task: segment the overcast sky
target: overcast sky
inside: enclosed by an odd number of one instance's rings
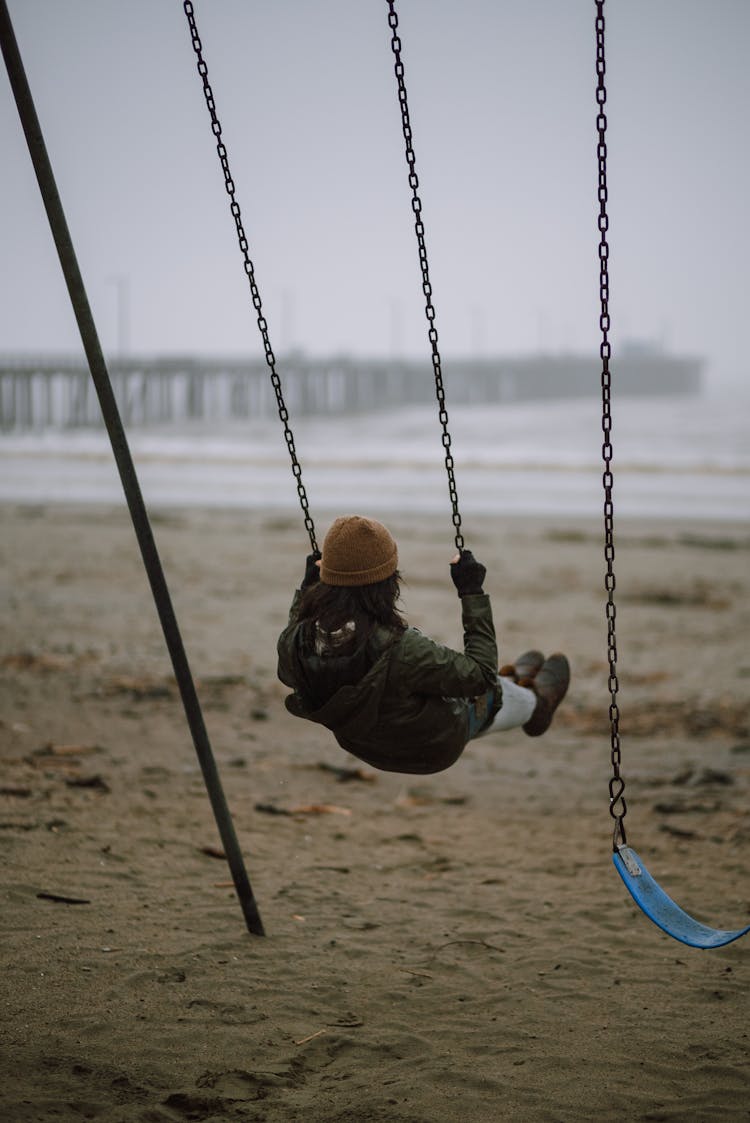
[[[596,349],[598,315],[593,0],[399,0],[398,9],[441,347],[445,355]],[[274,347],[279,354],[292,347],[314,354],[429,354],[384,0],[195,0],[196,14]],[[8,0],[12,17],[103,345],[110,352],[262,354],[181,2],[177,0]],[[750,4],[747,0],[608,0],[607,10],[613,340],[650,340],[709,359],[712,386],[737,385],[746,377],[750,172],[748,153]],[[0,278],[0,352],[80,352],[80,344],[4,70],[0,85]]]

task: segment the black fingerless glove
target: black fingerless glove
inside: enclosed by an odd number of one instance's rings
[[[301,587],[305,589],[319,582],[320,578],[320,570],[317,564],[321,557],[320,551],[314,551],[307,556],[305,566],[305,572]]]
[[[476,560],[470,550],[463,550],[457,562],[451,563],[450,567],[451,577],[460,597],[484,593],[482,586],[486,573],[486,567]]]

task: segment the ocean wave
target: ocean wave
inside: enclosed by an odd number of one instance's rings
[[[451,418],[452,452],[462,508],[480,512],[597,515],[601,506],[602,440],[596,403],[568,401],[457,408]],[[743,413],[735,400],[644,400],[629,400],[618,407],[612,463],[618,509],[621,514],[740,519],[750,518],[750,454]],[[438,511],[446,504],[445,453],[433,410],[416,408],[344,418],[309,418],[295,426],[295,443],[311,503],[326,509],[350,509],[353,495],[362,510]],[[265,420],[206,427],[202,425],[136,430],[128,436],[146,498],[160,505],[293,506],[298,500],[289,455],[278,423]],[[118,502],[122,495],[107,435],[103,430],[10,434],[0,436],[0,499],[12,502]]]

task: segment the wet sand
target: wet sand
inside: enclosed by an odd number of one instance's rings
[[[715,952],[696,951],[670,940],[636,911],[612,866],[607,784],[611,773],[601,528],[573,519],[465,521],[466,542],[487,565],[502,662],[531,646],[568,652],[575,675],[569,697],[549,734],[534,741],[518,731],[482,739],[446,774],[414,778],[374,772],[341,752],[326,731],[288,716],[275,674],[275,641],[303,568],[307,541],[297,516],[196,511],[154,514],[154,527],[228,800],[268,936],[248,936],[231,884],[129,519],[121,509],[1,507],[3,616],[0,650],[0,807],[2,967],[0,1117],[16,1123],[58,1120],[441,1123],[511,1121],[750,1119],[750,937]],[[729,928],[750,922],[750,527],[746,524],[621,522],[617,534],[619,669],[628,836],[667,891],[699,919]],[[411,621],[446,643],[460,644],[459,606],[447,572],[453,537],[445,519],[394,517],[388,521],[401,544],[405,610]]]

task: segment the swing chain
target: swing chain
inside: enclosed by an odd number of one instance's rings
[[[267,321],[264,315],[253,263],[250,257],[248,240],[244,229],[234,181],[230,170],[227,150],[222,138],[222,128],[218,118],[212,89],[208,77],[207,65],[203,57],[202,46],[196,23],[193,3],[189,0],[184,0],[183,7],[189,26],[192,44],[197,60],[197,68],[202,81],[204,97],[208,109],[227,194],[230,200],[230,209],[235,225],[240,249],[263,344],[266,362],[268,366],[287,447],[289,452],[299,500],[312,551],[319,554],[313,519],[309,512],[309,504],[302,478],[302,471],[297,456],[293,434],[289,424],[289,415],[285,402],[280,378],[276,370],[276,359],[271,345]]]
[[[598,226],[600,237],[598,250],[600,274],[600,328],[601,334],[600,355],[602,363],[601,384],[602,389],[603,473],[605,545],[607,603],[606,608],[610,703],[609,710],[612,776],[609,782],[610,814],[615,821],[613,836],[613,850],[626,843],[626,834],[623,821],[627,810],[624,794],[625,784],[620,772],[621,758],[618,694],[615,587],[614,558],[615,560],[612,455],[611,376],[609,365],[611,355],[609,303],[609,248],[607,236],[609,224],[607,205],[608,200],[606,127],[605,38],[604,0],[595,0],[596,64],[597,81],[596,98],[598,107],[597,120],[598,195],[599,207]]]
[[[398,18],[395,8],[395,0],[386,0],[389,8],[388,23],[392,33],[391,47],[395,60],[394,68],[397,81],[406,159],[409,170],[408,180],[412,193],[411,207],[414,214],[426,315],[440,422],[443,430],[442,439],[452,512],[456,548],[461,553],[464,547],[455,476],[442,373],[441,358],[438,346],[438,333],[435,324],[435,310],[432,300],[432,286],[430,280],[421,199],[418,192],[419,180],[417,174],[406,88],[404,77],[405,71],[401,56],[402,43],[398,33]]]

